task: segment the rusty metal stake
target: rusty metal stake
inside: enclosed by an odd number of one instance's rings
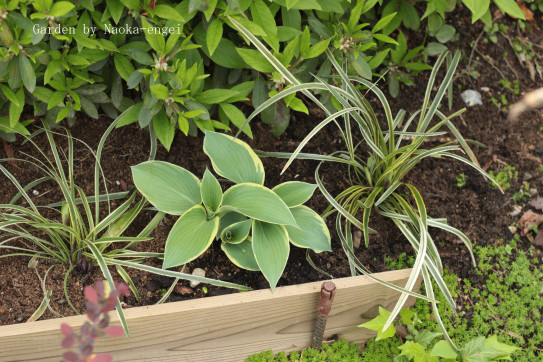
[[[322,284],[319,302],[319,306],[318,310],[319,314],[313,338],[311,347],[316,349],[320,349],[322,344],[325,329],[328,315],[331,309],[332,304],[336,291],[336,287],[334,283],[330,281],[327,281]]]

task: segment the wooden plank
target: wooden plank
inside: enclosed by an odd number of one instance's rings
[[[303,284],[278,288],[272,293],[269,289],[142,307],[128,308],[125,312],[131,336],[115,338],[99,338],[96,344],[95,353],[111,353],[116,361],[242,361],[251,354],[270,349],[276,352],[298,350],[309,346],[315,325],[321,282]],[[328,321],[324,339],[343,338],[360,343],[374,336],[373,332],[355,326],[376,317],[379,304],[390,310],[400,294],[363,276],[335,279],[337,291]],[[76,316],[0,327],[0,361],[58,361],[63,351],[60,345],[61,340],[60,323],[67,323],[77,330],[86,320],[86,316]],[[382,273],[378,275],[381,279],[403,286],[407,280],[410,269]],[[408,304],[412,305],[415,300],[411,299]]]

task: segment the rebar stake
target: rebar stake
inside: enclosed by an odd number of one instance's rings
[[[315,331],[312,342],[311,347],[316,349],[320,349],[322,344],[325,329],[328,315],[331,309],[332,304],[336,291],[336,287],[334,283],[330,281],[322,283],[318,310],[319,314],[316,325]]]

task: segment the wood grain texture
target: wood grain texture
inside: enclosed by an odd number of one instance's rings
[[[94,352],[111,353],[117,361],[243,361],[248,355],[270,349],[276,352],[283,351],[299,350],[310,345],[315,325],[321,282],[303,284],[277,288],[273,293],[268,289],[144,307],[128,308],[125,312],[131,336],[115,338],[99,338]],[[345,338],[350,341],[362,342],[374,336],[374,332],[356,326],[375,317],[380,305],[390,310],[400,294],[363,276],[334,279],[337,290],[327,324],[324,339]],[[59,361],[62,354],[60,324],[67,323],[77,330],[86,320],[85,316],[69,317],[0,327],[0,361]],[[404,287],[410,269],[376,274],[379,278]],[[414,299],[410,298],[408,305],[414,304]]]

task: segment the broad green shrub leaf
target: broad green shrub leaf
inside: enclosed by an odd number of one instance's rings
[[[376,341],[392,337],[396,334],[396,330],[394,326],[390,325],[384,332],[382,330],[386,323],[391,313],[383,307],[379,306],[379,315],[373,319],[365,323],[358,325],[358,327],[363,327],[378,332],[377,334]]]
[[[228,210],[232,210],[254,219],[276,224],[297,226],[295,220],[287,206],[274,192],[264,186],[252,183],[244,183],[233,186],[224,193],[222,207]]]
[[[128,81],[128,80],[133,73],[134,73],[135,69],[134,67],[128,58],[129,57],[119,54],[115,54],[114,57],[114,61],[115,67],[117,71],[123,80]]]
[[[164,109],[165,108],[161,108],[159,112],[153,117],[153,128],[157,136],[157,137],[167,150],[169,151],[175,135],[175,125],[171,122]]]
[[[257,262],[255,258],[253,250],[252,243],[249,239],[245,239],[244,241],[238,244],[234,244],[222,242],[221,248],[232,262],[239,267],[247,270],[256,271],[260,270]]]
[[[305,182],[295,181],[289,181],[276,186],[272,189],[285,203],[289,208],[295,207],[303,204],[310,199],[314,192],[317,187],[317,184],[310,184]]]
[[[113,18],[113,21],[117,24],[118,24],[123,12],[124,7],[122,3],[120,1],[116,0],[106,0],[107,7],[109,11]]]
[[[220,184],[210,171],[206,168],[202,181],[201,186],[201,196],[204,204],[211,212],[215,213],[221,205],[222,199],[222,190]]]
[[[489,8],[490,4],[490,0],[462,0],[463,3],[469,8],[472,13],[472,22],[474,23],[482,17],[486,12]]]
[[[238,91],[229,89],[210,89],[199,94],[194,97],[198,102],[206,104],[216,104],[224,101],[230,98],[235,97],[240,94]]]
[[[13,128],[15,131],[20,133],[24,135],[30,135],[30,133],[22,124],[17,122],[14,126],[11,126],[8,118],[4,117],[0,117],[0,131],[7,133],[11,133],[14,132],[9,129],[5,127],[8,127]]]
[[[157,4],[155,7],[154,12],[155,10],[155,15],[159,17],[164,19],[173,20],[181,23],[185,23],[186,21],[182,15],[174,8],[168,5],[164,4]]]
[[[236,50],[239,55],[248,66],[254,69],[261,72],[267,73],[271,73],[275,71],[275,69],[271,63],[267,60],[265,56],[260,53],[259,51],[251,49],[240,48],[236,48]]]
[[[494,0],[494,3],[499,7],[501,11],[506,13],[514,17],[524,20],[526,20],[525,17],[524,13],[519,7],[515,1],[516,0]]]
[[[212,55],[209,53],[206,39],[206,33],[201,23],[193,30],[194,38],[202,51],[215,63],[221,66],[232,69],[242,69],[247,67],[246,63],[241,58],[236,51],[236,44],[223,36]]]
[[[244,133],[252,139],[253,137],[251,129],[249,124],[245,125],[246,119],[245,115],[235,106],[231,104],[225,103],[219,103],[220,110],[236,127],[240,128],[245,126],[242,131]]]
[[[430,355],[448,359],[455,359],[457,358],[457,354],[448,342],[444,340],[439,340],[434,346],[431,351]]]
[[[447,25],[443,25],[436,35],[437,40],[442,43],[448,42],[454,36],[456,31],[455,28],[450,25],[446,24]]]
[[[200,183],[198,179],[190,172],[178,166],[160,161],[147,161],[131,167],[134,182],[139,191],[145,197],[159,210],[169,214],[178,215],[182,215],[189,209],[196,205],[201,204]]]
[[[23,54],[19,54],[18,59],[19,57],[19,69],[21,78],[26,89],[31,93],[33,92],[36,85],[36,76],[34,70],[27,57]]]
[[[213,168],[217,174],[230,180],[237,183],[247,182],[262,185],[264,184],[265,173],[262,162],[254,152],[245,142],[226,135],[206,130],[203,148],[205,152],[211,160]]]
[[[220,237],[223,242],[233,244],[238,244],[245,240],[248,236],[251,228],[252,221],[248,219],[243,221],[232,224],[222,230]]]
[[[285,226],[289,236],[289,239],[294,246],[305,248],[309,248],[318,253],[324,251],[331,251],[331,240],[329,231],[324,221],[316,212],[305,206],[301,205],[290,209],[298,227],[290,226]]]
[[[277,225],[255,220],[253,222],[252,242],[254,255],[260,269],[268,281],[273,291],[282,274],[287,262],[289,254],[289,244],[287,231],[283,225]]]
[[[139,114],[143,106],[143,102],[140,102],[130,107],[118,116],[116,120],[115,121],[117,122],[116,127],[121,127],[135,122],[138,121]]]
[[[397,13],[395,12],[386,16],[385,16],[379,20],[373,28],[372,31],[374,33],[379,31],[386,27],[392,20],[396,15]]]
[[[150,86],[151,91],[153,95],[157,98],[161,100],[165,100],[169,98],[170,94],[169,89],[164,85],[160,84],[157,84]]]
[[[58,1],[53,4],[50,9],[48,13],[50,16],[59,17],[66,15],[69,12],[75,7],[75,5],[67,1]]]
[[[163,57],[165,54],[165,37],[160,34],[155,34],[157,33],[147,31],[148,28],[152,28],[148,21],[142,18],[142,27],[147,29],[144,29],[145,37],[147,41],[154,51]]]
[[[216,18],[210,25],[207,30],[206,37],[207,47],[211,57],[218,46],[221,40],[223,33],[223,28],[222,21]]]
[[[208,221],[206,212],[203,206],[197,205],[190,209],[181,216],[174,225],[168,236],[165,247],[163,269],[181,265],[193,260],[202,254],[210,245],[217,232],[219,224],[219,220],[218,216]]]

